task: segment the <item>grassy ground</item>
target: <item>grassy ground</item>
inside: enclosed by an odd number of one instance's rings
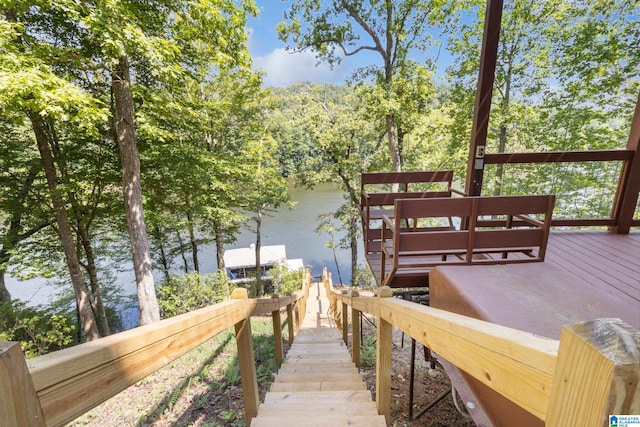
[[[102,404],[69,425],[74,426],[98,425],[102,427],[131,426],[242,426],[246,425],[243,412],[242,395],[233,329],[228,329],[180,358]],[[271,317],[253,317],[252,322],[252,331],[257,368],[258,383],[262,400],[272,380],[272,373],[277,370],[273,344],[273,330]],[[283,330],[284,339],[288,339],[286,326]]]

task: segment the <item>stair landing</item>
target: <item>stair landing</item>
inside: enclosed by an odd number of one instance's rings
[[[377,414],[377,409],[370,392],[354,364],[338,330],[328,314],[329,302],[321,285],[316,283],[311,286],[304,320],[292,346],[267,395],[264,402],[260,404],[257,417],[252,420],[251,427],[334,427],[338,426],[365,427],[386,427],[385,417]]]

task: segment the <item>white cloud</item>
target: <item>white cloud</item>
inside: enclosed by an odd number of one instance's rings
[[[308,81],[318,83],[342,83],[346,75],[346,68],[344,62],[340,64],[336,64],[332,71],[326,63],[319,63],[312,51],[307,51],[295,53],[289,53],[283,48],[277,48],[264,56],[254,56],[253,61],[254,68],[262,70],[265,74],[264,82],[266,86],[285,87],[297,82],[301,82]]]

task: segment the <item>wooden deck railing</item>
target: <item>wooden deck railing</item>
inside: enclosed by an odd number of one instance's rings
[[[348,292],[340,293],[332,288],[330,275],[324,274],[323,281],[330,299],[330,308],[338,326],[342,327],[344,340],[348,338],[347,321],[350,310],[352,321],[352,347],[359,350],[360,338],[358,318],[361,312],[377,316],[376,401],[379,414],[384,414],[389,422],[391,395],[392,326],[398,328],[481,382],[533,414],[548,426],[578,425],[587,427],[608,425],[608,414],[640,414],[640,385],[637,374],[640,370],[640,332],[618,319],[599,319],[564,326],[559,341],[391,297],[391,289],[387,287],[378,288],[378,297],[363,297]],[[359,357],[354,350],[353,357],[357,364]]]
[[[60,426],[74,419],[226,329],[234,325],[236,337],[246,420],[256,416],[258,407],[258,394],[255,363],[251,337],[250,316],[272,314],[274,321],[275,358],[279,361],[283,359],[280,311],[286,308],[290,341],[300,325],[301,313],[305,313],[311,277],[308,270],[303,276],[303,289],[291,295],[248,300],[246,288],[238,288],[232,293],[231,300],[171,318],[25,361],[19,343],[0,341],[0,426]]]
[[[628,206],[622,207],[627,198],[632,198],[635,191],[635,200],[637,201],[638,194],[637,185],[633,186],[628,182],[636,177],[631,175],[631,171],[638,168],[637,150],[629,149],[576,151],[556,152],[504,153],[485,153],[484,158],[484,165],[529,164],[560,163],[605,162],[622,162],[615,198],[612,201],[610,218],[554,218],[551,226],[599,226],[618,227],[623,223],[621,230],[628,234],[628,227],[640,225],[640,219],[633,219],[633,209],[635,203],[627,201]]]

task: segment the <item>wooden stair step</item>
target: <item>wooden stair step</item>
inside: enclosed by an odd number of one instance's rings
[[[294,369],[297,364],[290,368],[288,367],[278,370],[278,375],[282,375],[282,377],[297,376],[304,375],[308,377],[314,377],[311,379],[316,379],[321,376],[328,375],[333,375],[340,376],[338,375],[351,376],[360,376],[359,372],[353,367],[342,368],[338,368],[324,367],[321,369]]]
[[[373,415],[377,414],[377,408],[373,401],[365,402],[314,402],[310,401],[300,402],[291,402],[270,402],[261,404],[258,411],[258,417],[263,416],[287,416],[309,417],[318,416],[322,417],[354,415]]]
[[[351,357],[346,355],[342,356],[336,355],[320,355],[309,357],[309,354],[304,356],[293,356],[291,357],[287,356],[286,363],[312,364],[319,363],[327,363],[331,362],[342,363],[347,363],[351,361]]]
[[[285,371],[304,372],[320,370],[327,369],[342,369],[349,368],[356,369],[354,362],[350,362],[344,363],[320,363],[304,365],[305,364],[292,364],[284,363],[281,367],[278,373]]]
[[[271,392],[266,395],[265,399],[265,403],[280,402],[284,403],[289,402],[304,402],[311,401],[315,403],[339,402],[343,403],[360,402],[372,402],[372,396],[370,391],[336,391],[331,393],[327,393],[314,391],[302,391],[300,392]]]
[[[280,382],[297,382],[318,381],[362,381],[362,378],[359,373],[346,374],[316,373],[291,373],[293,374],[281,375],[277,375],[273,383]]]
[[[321,391],[325,392],[330,391],[363,391],[367,390],[366,385],[362,380],[354,381],[315,381],[302,382],[275,382],[271,384],[270,392],[287,392],[310,391]]]
[[[293,416],[262,417],[254,418],[250,427],[344,427],[386,427],[385,417],[381,415],[357,415],[355,416],[329,416],[309,417],[305,416],[301,417]]]

